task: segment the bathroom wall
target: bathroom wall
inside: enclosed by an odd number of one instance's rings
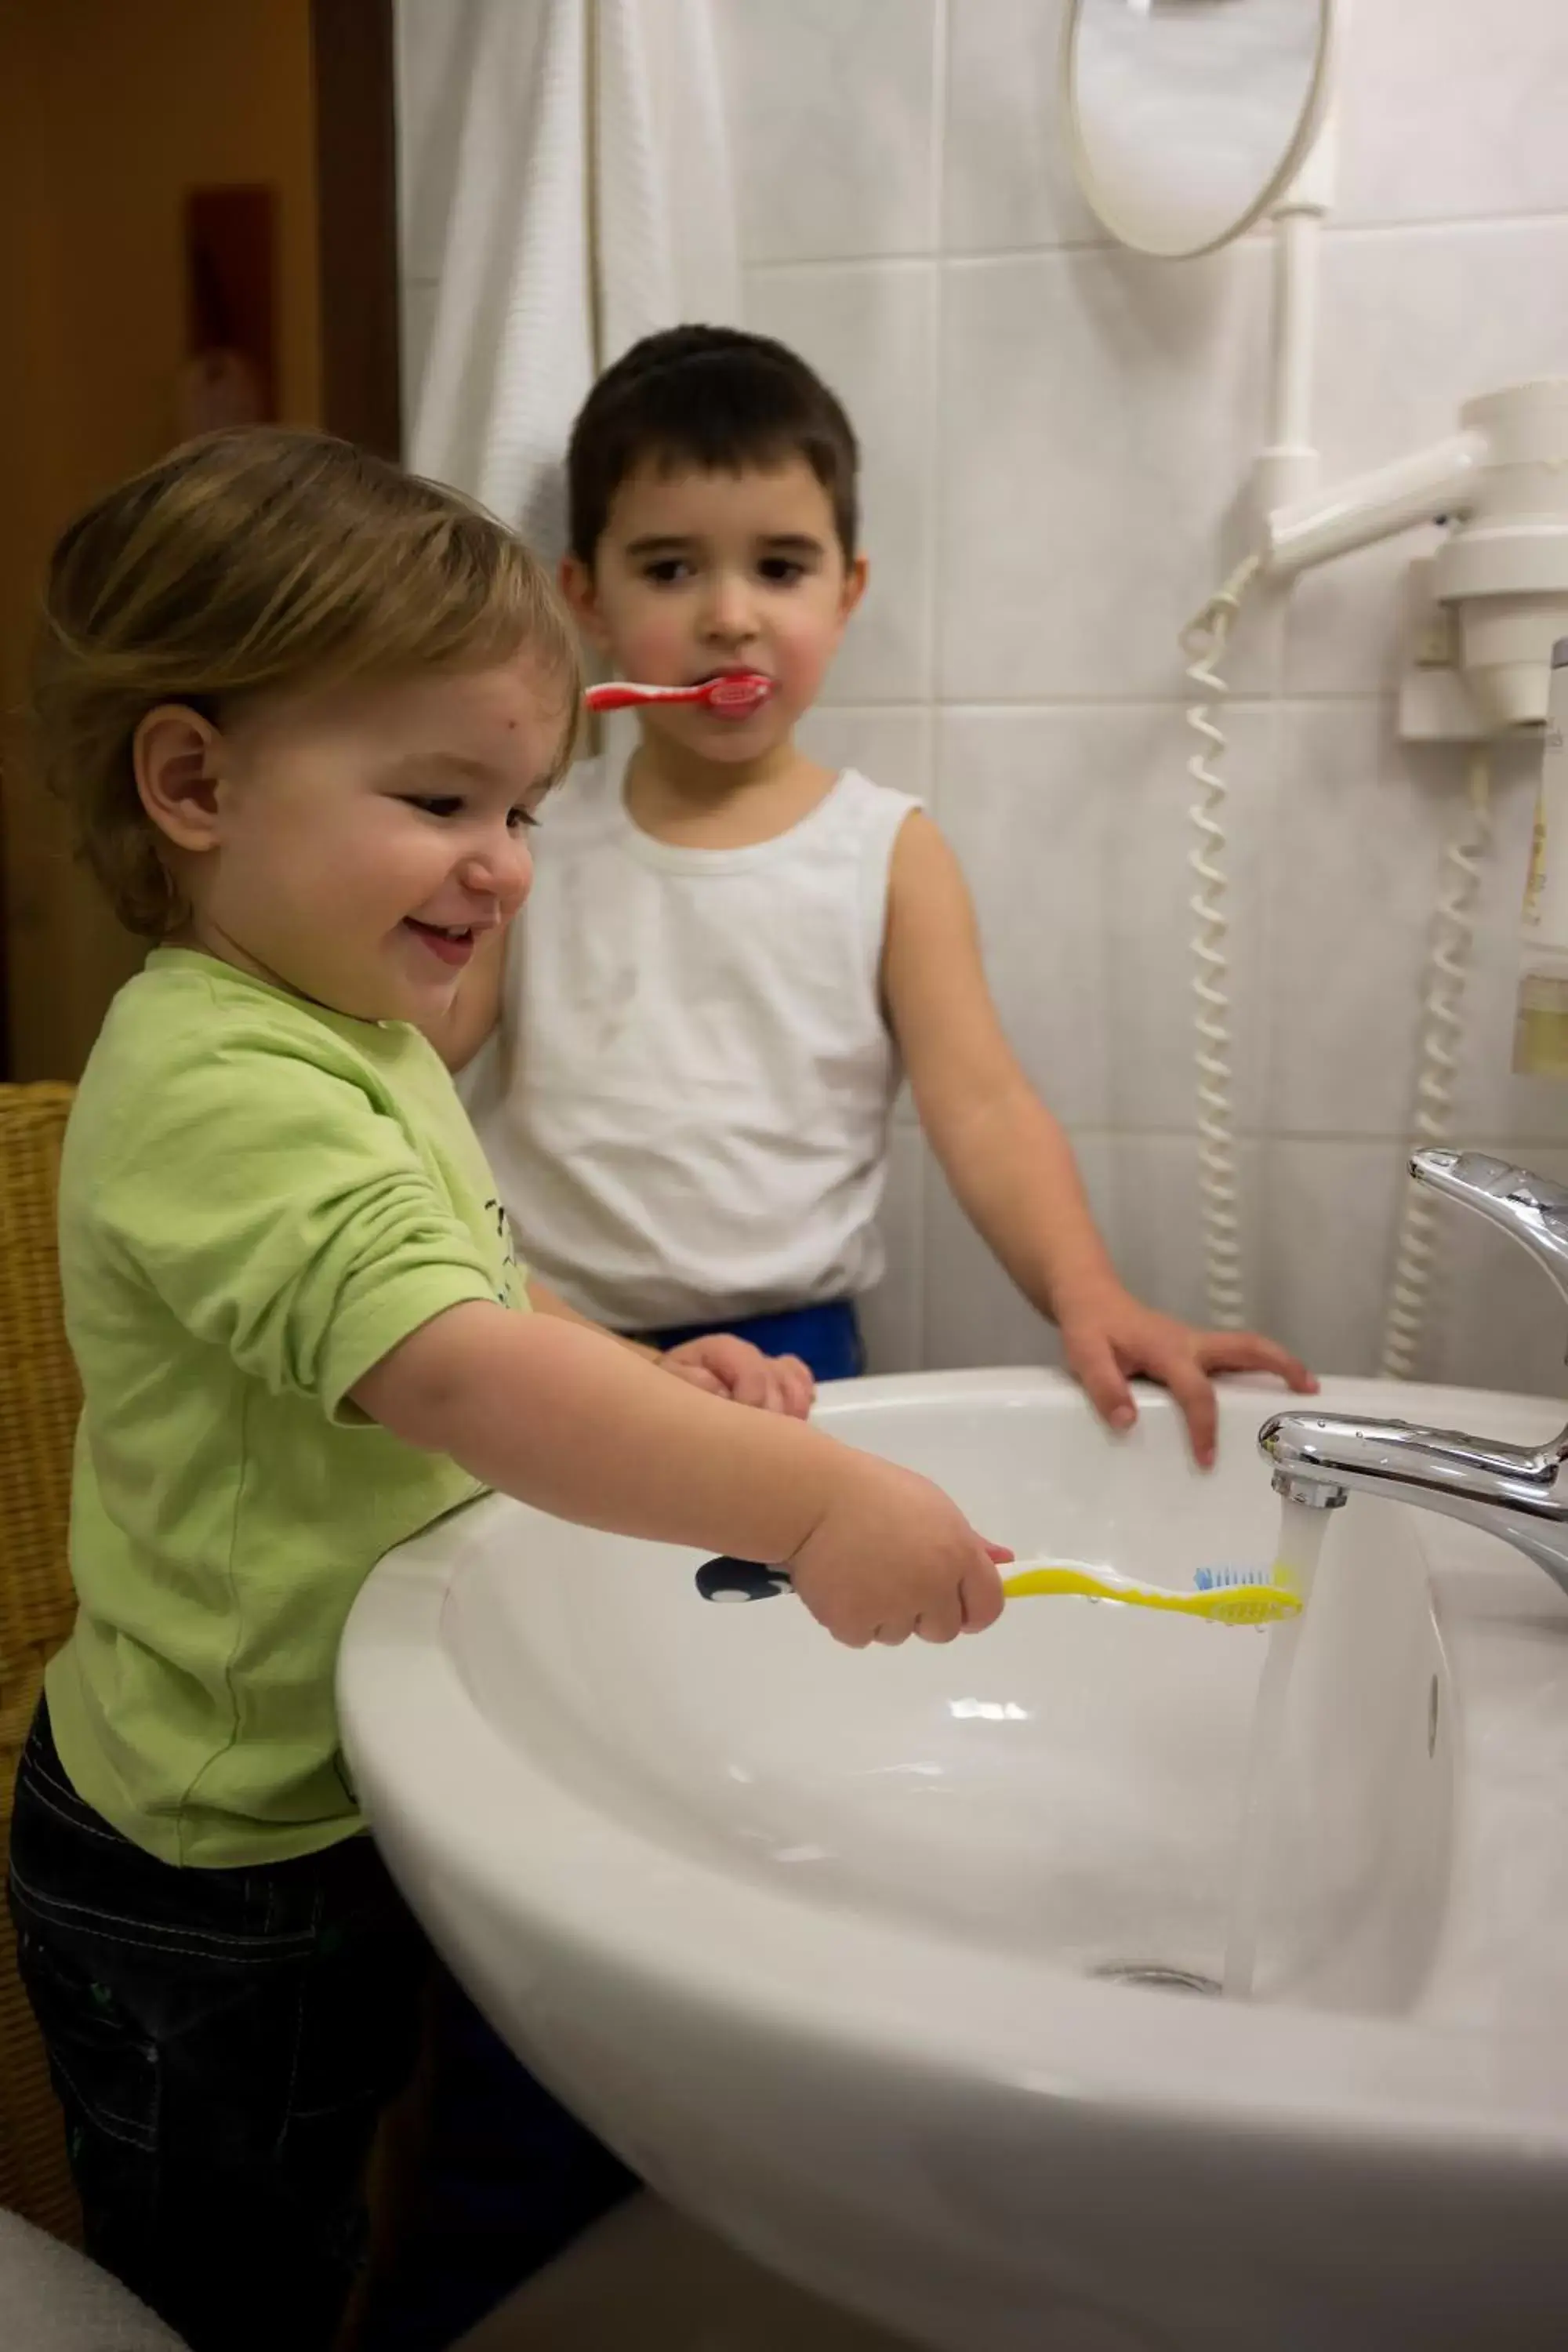
[[[1268,252],[1259,237],[1199,264],[1147,263],[1108,244],[1075,196],[1064,162],[1054,87],[1061,0],[717,0],[737,132],[748,321],[801,347],[844,394],[864,438],[872,591],[812,732],[815,748],[922,793],[964,859],[1005,1021],[1033,1077],[1072,1130],[1097,1208],[1129,1283],[1173,1312],[1202,1312],[1191,1036],[1188,786],[1178,629],[1235,557],[1226,525],[1262,428]],[[1252,1317],[1328,1370],[1371,1370],[1376,1358],[1412,1111],[1422,972],[1442,848],[1465,792],[1462,753],[1399,746],[1391,722],[1403,572],[1417,538],[1344,562],[1244,620],[1230,661],[1235,1019]],[[1346,55],[1341,199],[1324,254],[1318,436],[1331,472],[1353,468],[1448,429],[1460,397],[1535,373],[1568,372],[1568,72],[1561,0],[1359,0]],[[891,1276],[871,1315],[884,1367],[1039,1360],[1051,1339],[970,1234],[906,1114],[900,1117],[889,1217]],[[1568,1088],[1510,1076],[1513,940],[1534,779],[1516,753],[1497,761],[1495,825],[1455,1134],[1568,1179]],[[1448,1281],[1426,1363],[1432,1376],[1559,1391],[1568,1320],[1542,1279],[1502,1239],[1448,1212],[1438,1227]],[[400,0],[405,153],[441,137],[438,0]],[[431,263],[414,235],[405,257],[409,370],[428,326]]]

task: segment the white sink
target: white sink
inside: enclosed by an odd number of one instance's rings
[[[695,1596],[695,1556],[595,1534],[492,1499],[388,1558],[351,1617],[340,1675],[346,1745],[372,1822],[403,1886],[456,1969],[517,2051],[660,2191],[797,2281],[929,2346],[969,2352],[1383,2352],[1404,2346],[1562,2352],[1568,2314],[1568,1601],[1515,1554],[1454,1523],[1358,1499],[1333,1517],[1293,1680],[1287,1767],[1272,1831],[1256,1999],[1239,2003],[1123,1980],[1119,1970],[1221,1975],[1254,1691],[1268,1637],[1073,1601],[1022,1601],[987,1636],[864,1654],[836,1648],[791,1597],[721,1609]],[[1169,1402],[1152,1394],[1131,1439],[1110,1440],[1058,1377],[1008,1370],[867,1381],[825,1392],[819,1417],[838,1434],[937,1476],[995,1540],[1185,1585],[1201,1562],[1268,1564],[1279,1518],[1253,1438],[1278,1391],[1237,1384],[1224,1397],[1221,1469],[1194,1474]],[[1532,1440],[1556,1425],[1542,1402],[1331,1381],[1324,1402]]]

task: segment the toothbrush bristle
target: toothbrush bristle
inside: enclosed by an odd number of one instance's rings
[[[1234,1625],[1258,1624],[1278,1622],[1299,1613],[1300,1602],[1278,1587],[1243,1598],[1238,1592],[1235,1601],[1222,1605],[1214,1612],[1224,1622]]]
[[[1215,1605],[1213,1613],[1218,1621],[1237,1625],[1270,1623],[1300,1613],[1300,1595],[1277,1580],[1266,1577],[1256,1570],[1229,1566],[1201,1568],[1194,1572],[1194,1583],[1196,1592],[1206,1595],[1235,1595]]]
[[[773,692],[773,681],[760,673],[734,673],[711,680],[706,689],[706,698],[711,708],[736,712],[760,707]]]

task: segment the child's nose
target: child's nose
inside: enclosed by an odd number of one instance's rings
[[[472,852],[462,863],[458,877],[465,888],[479,897],[496,898],[505,917],[515,911],[526,896],[532,878],[532,859],[526,841],[521,835],[509,833],[500,843]]]
[[[747,637],[755,632],[754,604],[748,583],[742,579],[732,575],[721,575],[710,586],[707,614],[708,629],[710,635],[729,640]]]

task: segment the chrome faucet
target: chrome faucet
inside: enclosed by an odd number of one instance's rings
[[[1259,1447],[1273,1467],[1273,1488],[1283,1496],[1319,1509],[1337,1507],[1353,1492],[1379,1495],[1472,1523],[1521,1549],[1568,1593],[1568,1429],[1537,1450],[1394,1420],[1290,1411],[1272,1417],[1259,1432]],[[1498,1223],[1537,1259],[1568,1304],[1568,1188],[1483,1154],[1423,1149],[1410,1160],[1411,1178]]]

